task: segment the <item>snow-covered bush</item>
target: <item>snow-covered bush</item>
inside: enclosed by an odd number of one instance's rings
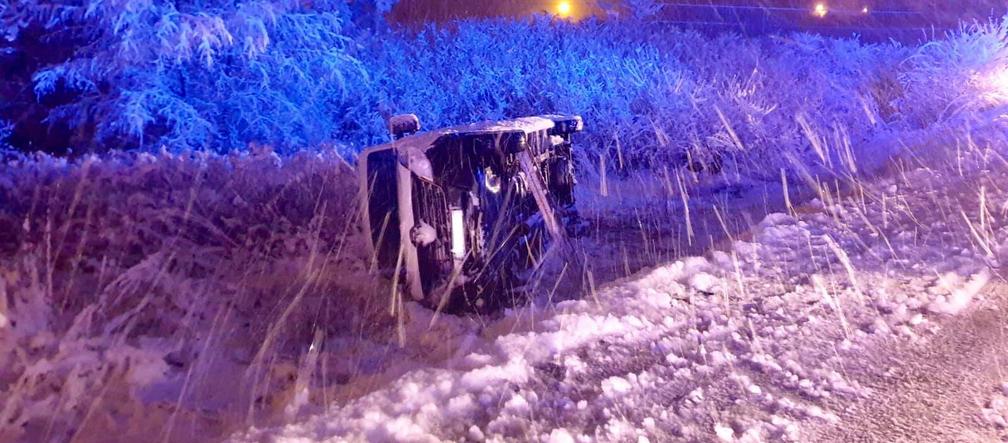
[[[526,21],[487,20],[459,22],[449,28],[430,28],[367,48],[360,58],[367,67],[385,112],[416,112],[427,127],[553,111],[577,113],[585,116],[589,143],[584,143],[593,157],[612,155],[618,162],[649,166],[680,162],[685,153],[709,157],[726,156],[736,159],[736,171],[778,173],[781,150],[810,151],[809,131],[833,132],[841,127],[854,140],[866,139],[889,120],[875,117],[892,106],[888,98],[875,94],[880,85],[891,82],[907,50],[895,44],[882,45],[799,34],[784,38],[749,39],[731,35],[715,37],[637,20],[632,27],[621,21],[586,21],[574,23],[541,19]]]
[[[900,101],[900,107],[913,125],[925,126],[974,112],[993,105],[1003,105],[1008,102],[1008,15],[999,23],[974,24],[966,26],[944,39],[933,41],[922,46],[907,60],[901,73],[900,80],[906,92]]]
[[[977,25],[917,48],[892,42],[874,43],[802,34],[749,38],[733,35],[710,36],[633,17],[573,23],[539,18],[528,20],[470,20],[443,27],[429,27],[415,34],[401,33],[364,47],[358,56],[370,74],[378,109],[384,114],[415,111],[427,127],[543,112],[571,112],[585,115],[589,143],[582,143],[592,158],[605,155],[621,165],[682,165],[684,155],[724,159],[729,173],[777,176],[780,168],[792,169],[794,160],[836,168],[837,161],[881,135],[905,127],[925,128],[966,98],[981,100],[991,96],[991,82],[1008,83],[1004,68],[1005,24]]]

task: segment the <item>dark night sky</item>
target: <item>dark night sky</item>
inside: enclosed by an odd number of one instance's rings
[[[555,10],[556,4],[564,0],[401,0],[392,14],[392,20],[400,23],[436,21],[460,17],[513,16],[523,16],[545,11]],[[820,0],[828,5],[835,18],[850,13],[860,12],[865,6],[874,11],[906,11],[916,14],[916,18],[899,17],[903,21],[926,21],[935,24],[954,23],[963,18],[968,19],[988,16],[993,11],[1006,12],[1006,0]],[[743,11],[750,8],[768,8],[770,14],[787,16],[787,12],[775,8],[795,8],[794,17],[789,16],[783,19],[804,21],[802,11],[810,11],[819,0],[667,0],[666,18],[677,20],[710,20],[710,11],[718,11],[722,16],[733,6],[741,7]],[[573,3],[578,16],[584,16],[600,10],[592,5],[600,3],[618,4],[618,0],[567,0]],[[915,26],[925,23],[910,23]]]

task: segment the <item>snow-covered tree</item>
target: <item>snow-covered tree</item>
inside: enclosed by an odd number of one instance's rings
[[[5,51],[20,51],[37,67],[30,72],[33,92],[46,109],[45,124],[62,125],[77,134],[71,142],[82,148],[147,147],[234,149],[253,141],[283,148],[310,145],[331,141],[345,124],[341,117],[353,103],[345,93],[366,78],[349,52],[343,25],[353,12],[347,2],[336,0],[299,1],[295,0],[186,0],[167,2],[148,0],[91,0],[72,2],[52,0],[0,1],[0,27]],[[387,7],[388,0],[380,0],[378,6]]]

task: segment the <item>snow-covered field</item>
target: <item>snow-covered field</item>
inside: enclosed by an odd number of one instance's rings
[[[658,267],[601,288],[583,299],[515,310],[488,324],[443,318],[436,320],[417,307],[406,330],[422,333],[432,323],[456,351],[435,364],[410,371],[398,379],[348,403],[319,410],[304,419],[234,437],[238,441],[712,441],[993,441],[1007,436],[1005,382],[1000,361],[1008,347],[1003,334],[1008,305],[1004,274],[1008,260],[1008,150],[1003,126],[997,125],[962,138],[957,150],[912,149],[875,179],[822,184],[816,199],[785,212],[769,214],[748,232],[732,236],[727,247]]]
[[[48,158],[24,161],[3,186],[28,190],[9,203],[26,219],[1,214],[0,351],[10,358],[0,373],[4,388],[1,441],[137,441],[156,435],[162,441],[676,441],[757,441],[944,440],[989,441],[1008,435],[1001,356],[1008,351],[1001,328],[1008,323],[1008,295],[1004,280],[1008,255],[1008,145],[1005,117],[997,112],[965,124],[897,138],[901,152],[892,162],[871,152],[890,152],[881,143],[864,150],[859,176],[811,171],[806,184],[681,176],[682,188],[661,177],[612,178],[605,187],[589,176],[582,184],[582,206],[595,231],[581,240],[582,261],[541,282],[534,303],[492,317],[437,316],[415,305],[389,309],[387,285],[367,272],[369,261],[352,234],[353,204],[320,205],[352,194],[352,172],[338,157],[327,153],[282,159],[264,152],[227,157],[124,155],[71,164]]]

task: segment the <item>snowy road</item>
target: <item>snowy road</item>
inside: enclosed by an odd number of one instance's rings
[[[427,338],[457,350],[440,363],[411,371],[387,385],[350,402],[279,427],[252,432],[235,440],[318,441],[776,441],[994,441],[1003,436],[1008,406],[1000,358],[1008,350],[1002,330],[1008,313],[1004,276],[1008,253],[1007,163],[991,168],[991,150],[980,150],[947,167],[906,162],[893,167],[889,178],[856,184],[843,193],[820,189],[821,198],[787,213],[770,214],[748,233],[733,237],[729,248],[676,262],[600,289],[595,295],[545,308],[516,310],[495,323],[474,328],[444,316],[433,330],[454,332]],[[423,333],[431,318],[417,308],[409,332]]]
[[[878,441],[905,441],[925,438],[931,441],[1003,441],[1008,435],[1004,430],[1005,397],[1008,393],[1004,368],[1008,351],[1005,329],[1008,324],[1008,293],[1003,285],[989,289],[988,304],[942,324],[942,328],[926,340],[918,343],[906,343],[888,351],[867,356],[861,362],[868,369],[856,375],[865,385],[873,387],[878,394],[871,398],[861,398],[847,405],[835,405],[848,408],[841,416],[844,425],[810,430],[810,441],[854,441],[872,438]],[[997,424],[998,432],[990,424]],[[880,372],[873,368],[886,368]]]

